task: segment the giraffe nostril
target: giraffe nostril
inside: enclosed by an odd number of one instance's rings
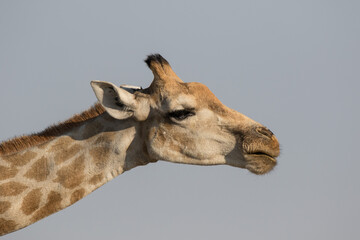
[[[257,129],[256,127],[256,132],[260,134],[269,138],[270,138],[274,135],[270,130],[265,127],[258,127]]]

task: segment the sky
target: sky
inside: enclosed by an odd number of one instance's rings
[[[2,237],[6,240],[15,239],[128,239],[248,239],[294,239],[356,239],[360,237],[358,228],[360,221],[359,150],[360,122],[360,1],[317,0],[187,1],[154,0],[150,1],[78,1],[30,1],[6,0],[0,2],[0,106],[1,112],[0,141],[19,135],[40,131],[50,125],[68,118],[92,105],[97,100],[89,84],[93,79],[147,87],[154,77],[143,61],[150,53],[160,53],[168,60],[177,74],[186,82],[201,82],[207,85],[224,104],[269,127],[279,139],[282,152],[275,170],[263,176],[256,176],[246,170],[227,166],[203,167],[160,162],[136,168],[119,176],[72,206],[23,229]]]

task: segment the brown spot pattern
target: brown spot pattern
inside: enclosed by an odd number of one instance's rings
[[[81,146],[80,144],[76,144],[70,147],[71,148],[60,150],[62,151],[57,152],[56,156],[54,158],[56,164],[59,164],[64,162],[68,160],[74,156],[77,153],[81,150]]]
[[[103,174],[101,172],[100,174],[94,175],[89,181],[89,183],[95,185],[100,182],[101,182],[103,178]]]
[[[84,178],[85,158],[84,155],[81,155],[81,156],[75,159],[72,164],[69,165],[61,168],[57,173],[58,178],[53,181],[58,182],[66,188],[72,189],[79,185],[83,180]]]
[[[53,191],[51,191],[48,196],[47,201],[47,203],[41,208],[37,210],[31,219],[34,222],[39,220],[45,217],[62,209],[61,207],[61,203],[62,199],[60,193]]]
[[[3,180],[14,177],[18,172],[18,169],[17,168],[13,166],[11,167],[0,166],[0,180]]]
[[[84,197],[85,191],[83,188],[81,189],[79,189],[73,192],[70,199],[71,204],[75,203],[76,202],[82,198]]]
[[[19,194],[25,190],[28,187],[20,183],[14,182],[9,182],[0,185],[0,196],[14,196]]]
[[[71,144],[73,140],[72,141],[71,137],[67,136],[62,136],[54,141],[56,142],[54,143],[53,143],[50,149],[50,152],[56,152],[61,151],[64,147],[69,145]]]
[[[42,157],[33,164],[30,169],[26,172],[24,176],[30,179],[34,179],[38,181],[42,181],[46,180],[50,173],[50,168],[48,159],[44,157]]]
[[[107,164],[109,159],[108,158],[110,154],[110,150],[108,147],[104,146],[102,147],[95,147],[90,150],[90,152],[89,152],[92,157],[93,164],[100,170],[105,168]]]
[[[29,215],[39,208],[41,198],[42,194],[40,188],[30,191],[27,195],[26,195],[22,203],[21,209],[25,215]]]
[[[10,208],[11,204],[10,202],[6,201],[0,201],[0,214],[3,214],[4,213]]]
[[[96,142],[95,140],[94,144],[108,144],[112,142],[113,141],[116,134],[117,133],[111,132],[104,132],[97,136]]]
[[[17,225],[18,225],[15,221],[11,220],[7,220],[3,218],[0,218],[0,236],[11,232],[15,230]]]
[[[38,155],[36,153],[31,151],[28,151],[22,154],[15,154],[4,156],[1,157],[6,161],[10,163],[14,166],[22,166],[28,163],[34,158]]]

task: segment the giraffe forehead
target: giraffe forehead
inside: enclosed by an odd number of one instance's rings
[[[194,82],[192,83],[188,83],[189,94],[193,96],[199,108],[207,108],[214,112],[214,113],[221,114],[228,113],[228,108],[222,103],[221,102],[208,87],[203,84]]]
[[[208,108],[216,112],[226,112],[226,106],[222,104],[214,94],[203,84],[195,82],[191,82],[189,83],[180,83],[170,84],[166,86],[163,92],[163,96],[164,100],[163,104],[167,110],[171,109],[192,108]]]
[[[201,83],[193,82],[187,84],[188,90],[189,88],[189,93],[196,97],[198,99],[210,101],[219,101],[216,97],[208,87]]]
[[[166,110],[178,110],[191,108],[195,108],[197,105],[197,103],[195,97],[191,95],[182,93],[173,98],[167,98],[164,104],[165,111]]]

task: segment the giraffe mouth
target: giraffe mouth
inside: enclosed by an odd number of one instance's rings
[[[261,144],[250,144],[244,143],[243,146],[243,152],[244,156],[247,161],[262,161],[269,162],[269,164],[275,164],[276,166],[277,161],[276,159],[280,154],[279,144],[273,144],[276,146]]]
[[[258,175],[261,175],[269,172],[276,166],[277,162],[276,157],[267,153],[261,152],[253,152],[255,153],[250,153],[244,154],[245,159],[246,161],[245,168],[249,170],[251,172]]]
[[[268,153],[262,152],[256,152],[252,153],[246,153],[245,156],[253,157],[258,158],[265,158],[270,160],[276,162],[276,156],[273,155]]]

